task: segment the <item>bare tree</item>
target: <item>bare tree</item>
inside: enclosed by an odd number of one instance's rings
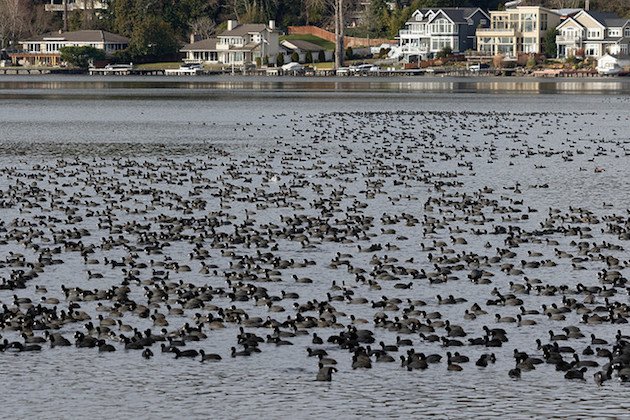
[[[337,69],[344,66],[344,61],[345,51],[344,46],[345,22],[344,15],[344,0],[335,0],[335,68]]]
[[[217,26],[215,21],[210,18],[206,16],[203,16],[191,22],[190,25],[191,32],[196,35],[199,35],[202,39],[206,39],[211,37],[215,32]]]
[[[278,5],[278,0],[228,0],[227,4],[227,8],[232,11],[232,12],[239,22],[252,22],[265,20],[273,16]]]
[[[16,43],[22,35],[26,33],[28,29],[29,5],[26,0],[0,0],[0,45],[5,48]]]

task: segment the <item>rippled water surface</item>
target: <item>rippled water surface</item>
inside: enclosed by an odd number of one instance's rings
[[[226,309],[234,305],[254,316],[284,321],[297,315],[293,305],[345,294],[331,289],[332,281],[347,288],[346,296],[379,302],[383,296],[402,299],[398,310],[386,311],[388,319],[401,318],[410,298],[426,301],[425,312],[441,311],[442,319],[463,326],[470,338],[483,336],[483,326],[506,328],[510,340],[500,348],[469,346],[446,348],[422,340],[417,333],[401,335],[412,339],[417,352],[442,354],[444,360],[426,370],[409,372],[397,360],[408,348],[393,353],[395,363],[373,363],[372,369],[351,369],[351,354],[332,343],[314,346],[309,335],[289,337],[292,347],[261,343],[261,353],[232,359],[229,348],[237,345],[238,324],[225,320],[225,329],[203,329],[209,338],[185,346],[219,354],[224,359],[216,364],[176,358],[154,346],[150,361],[111,338],[118,351],[104,354],[93,348],[43,346],[42,352],[0,352],[3,418],[112,418],[125,415],[135,418],[224,418],[481,417],[623,417],[629,413],[628,386],[613,380],[596,387],[590,367],[583,381],[568,381],[550,365],[543,365],[515,380],[508,377],[514,348],[542,358],[534,340],[549,342],[548,329],[560,334],[567,325],[579,326],[586,337],[565,341],[580,353],[590,342],[591,332],[612,342],[618,329],[629,335],[627,324],[586,325],[574,310],[561,322],[542,315],[527,315],[539,324],[531,326],[495,322],[494,314],[516,317],[519,306],[487,306],[495,287],[504,295],[511,293],[510,284],[538,278],[542,286],[570,286],[565,296],[583,301],[575,285],[601,286],[597,276],[606,265],[596,254],[611,255],[628,262],[626,250],[600,249],[578,270],[554,249],[577,253],[575,242],[628,244],[608,232],[603,221],[624,220],[629,216],[630,84],[622,79],[574,80],[493,79],[323,79],[12,77],[0,77],[0,187],[2,191],[0,276],[7,280],[19,266],[11,264],[17,252],[33,263],[44,248],[61,247],[61,263],[48,265],[21,290],[0,290],[0,302],[25,313],[29,305],[16,306],[13,295],[38,303],[42,296],[59,298],[58,310],[69,308],[60,285],[92,290],[119,286],[130,267],[110,267],[104,259],[121,261],[126,257],[147,265],[130,284],[129,299],[148,306],[146,291],[157,286],[151,262],[170,260],[191,266],[189,273],[171,269],[167,281],[230,290],[225,276],[252,274],[257,266],[274,268],[263,262],[239,265],[240,259],[270,252],[282,260],[313,261],[314,265],[284,268],[275,282],[247,279],[243,283],[266,288],[270,297],[296,291],[300,298],[274,301],[285,313],[218,294],[208,303]],[[435,269],[425,249],[438,241],[446,241],[431,256],[496,255],[497,248],[514,250],[518,256],[484,268],[493,274],[490,284],[473,284],[467,278],[471,265],[454,272],[447,283],[434,284],[402,273],[389,280],[374,273],[391,259],[390,274],[396,266],[429,272]],[[332,301],[339,326],[309,329],[325,339],[351,324],[350,315],[370,321],[357,327],[375,330],[376,342],[396,343],[397,331],[375,326],[373,305]],[[498,225],[536,232],[555,211],[568,217],[557,225],[591,227],[584,238],[551,232],[510,247],[507,235],[488,234]],[[331,383],[315,381],[318,360],[307,357],[307,347],[320,347],[339,362]],[[541,304],[563,306],[563,292],[547,295],[534,291],[518,295],[525,308],[541,310]],[[164,235],[162,253],[146,253],[137,223]],[[195,313],[217,315],[216,308],[195,308],[181,316],[167,315],[169,333],[195,321]],[[523,268],[523,274],[506,275],[499,264],[552,259],[556,267]],[[318,219],[328,230],[291,231],[289,219],[303,215]],[[135,328],[161,333],[151,320],[124,311],[118,319]],[[90,265],[66,244],[80,242],[95,246],[98,264]],[[457,351],[470,357],[462,372],[446,371],[446,351]],[[256,231],[269,242],[258,248],[255,243],[224,241],[222,247],[211,246],[237,231],[251,239]],[[446,203],[464,200],[462,196],[495,200],[477,212]],[[346,265],[331,267],[339,251],[373,283],[357,281]],[[149,305],[151,312],[167,313],[166,304],[180,308],[181,299],[173,293],[167,301]],[[86,331],[84,321],[63,324],[58,331],[71,341],[75,331]],[[98,326],[98,304],[111,301],[78,301]],[[481,369],[473,364],[482,353],[495,352],[498,362]],[[470,321],[462,317],[475,301],[489,313]],[[454,305],[439,304],[436,295],[467,298],[467,302]],[[222,223],[212,229],[190,222],[212,216]],[[347,227],[360,228],[355,235],[336,236],[331,232]],[[19,333],[4,325],[2,337],[20,341]],[[609,299],[628,304],[626,287]],[[208,252],[205,260],[189,258],[198,246]],[[264,338],[272,328],[245,328]],[[81,228],[90,236],[59,238]],[[382,244],[382,251],[358,252],[372,244]],[[313,278],[312,284],[295,283],[293,276]],[[124,245],[104,246],[120,237],[130,240]],[[374,217],[372,226],[357,223],[357,219]],[[466,238],[467,244],[454,244],[450,236]],[[90,278],[86,270],[103,274],[103,278]],[[201,273],[202,262],[217,267]],[[590,309],[605,302],[598,295]],[[411,281],[410,290],[394,287]],[[412,215],[417,223],[406,223],[405,215]],[[305,232],[309,243],[294,237]],[[603,365],[608,359],[589,357]],[[316,310],[302,313],[317,318]],[[397,220],[388,225],[386,214]],[[434,333],[445,337],[444,327]]]

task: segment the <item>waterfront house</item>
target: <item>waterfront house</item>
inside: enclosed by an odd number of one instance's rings
[[[325,60],[328,61],[333,59],[334,51],[328,51],[322,46],[303,40],[285,40],[280,43],[282,49],[289,58],[290,58],[293,53],[297,53],[299,56],[299,62],[303,63],[306,62],[306,55],[310,52],[314,63],[315,62],[319,61],[320,52],[324,52]]]
[[[434,9],[418,9],[412,15],[411,20],[405,23],[405,27],[399,31],[398,37],[399,41],[399,50],[403,60],[408,62],[431,57],[446,47],[450,48],[455,53],[462,53],[467,50],[475,48],[475,31],[480,27],[488,27],[490,18],[486,12],[479,8],[436,8]]]
[[[476,32],[477,44],[477,51],[490,56],[499,55],[515,58],[521,53],[534,54],[543,53],[543,40],[548,30],[553,30],[561,22],[561,13],[557,11],[538,6],[524,6],[516,5],[501,11],[490,11],[490,28],[478,28]]]
[[[80,47],[88,46],[104,50],[107,55],[110,55],[117,51],[127,48],[129,44],[129,39],[125,37],[109,32],[98,30],[83,30],[71,32],[52,32],[38,36],[26,40],[18,41],[22,48],[21,51],[11,53],[11,58],[14,64],[41,66],[57,66],[61,65],[60,48],[71,46]]]
[[[270,63],[274,63],[279,50],[279,32],[275,26],[275,21],[271,20],[268,24],[240,24],[230,19],[227,23],[227,29],[216,37],[197,41],[192,41],[183,47],[180,51],[186,54],[184,61],[188,63],[206,63],[232,65],[240,66],[255,63],[256,59],[267,57]]]
[[[572,17],[568,18],[557,26],[558,33],[556,40],[558,58],[567,58],[572,56],[581,55],[585,57],[598,58],[608,53],[625,55],[629,53],[630,36],[630,20],[619,18],[616,14],[582,10]]]
[[[81,11],[97,11],[106,10],[108,7],[108,0],[67,0],[67,4],[64,4],[64,0],[49,0],[45,5],[45,10],[49,12],[64,12],[66,9],[68,12]]]

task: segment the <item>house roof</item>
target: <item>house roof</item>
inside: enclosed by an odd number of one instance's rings
[[[313,43],[307,41],[299,40],[286,40],[282,41],[282,45],[290,49],[298,49],[304,51],[309,51],[314,52],[325,51],[325,48]]]
[[[615,18],[606,19],[606,26],[610,28],[611,27],[623,27],[628,21],[628,19],[625,19],[617,17]]]
[[[23,42],[32,41],[61,41],[87,43],[129,43],[129,38],[116,34],[100,30],[79,30],[81,31],[65,32],[51,32],[30,38]]]
[[[416,10],[413,15],[415,15],[417,11],[423,14],[423,20],[428,20],[425,15],[429,12],[434,12],[437,16],[441,12],[445,15],[454,23],[466,23],[468,19],[472,16],[478,11],[482,12],[485,16],[489,18],[486,12],[479,8],[450,8],[447,7],[443,8],[425,8]],[[419,22],[417,21],[411,20],[407,23]]]
[[[607,12],[590,11],[586,11],[587,14],[604,26],[610,26],[608,22],[613,20],[617,20],[620,19],[616,14]],[[623,26],[623,23],[622,25],[619,26]]]
[[[223,37],[228,36],[242,36],[246,35],[250,33],[258,33],[262,32],[267,29],[267,25],[263,24],[243,24],[237,26],[231,30],[222,32],[219,36]]]
[[[202,40],[193,43],[185,44],[183,48],[179,51],[200,51],[215,50],[218,39],[216,38],[210,38]]]

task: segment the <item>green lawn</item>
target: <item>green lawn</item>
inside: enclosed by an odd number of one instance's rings
[[[178,69],[182,62],[159,62],[157,63],[149,63],[139,64],[133,67],[142,70],[155,70],[174,69]]]
[[[335,50],[335,44],[313,35],[286,35],[280,37],[280,41],[287,40],[300,40],[310,42],[314,44],[318,45],[328,50]]]

